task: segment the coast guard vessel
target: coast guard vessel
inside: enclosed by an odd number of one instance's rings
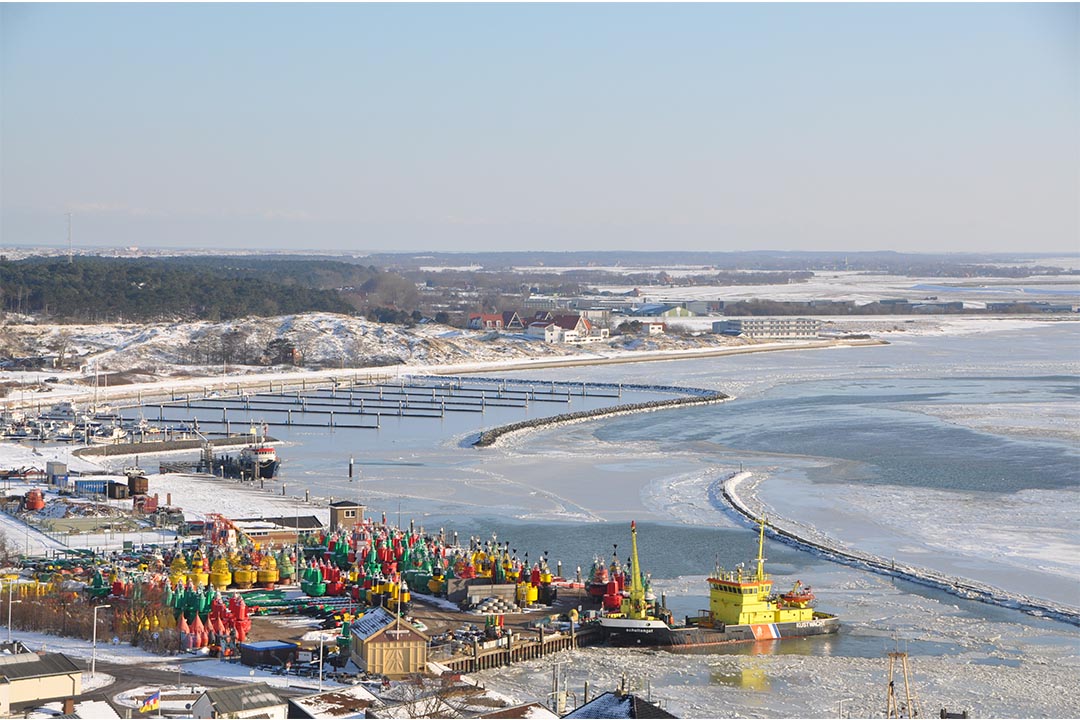
[[[650,604],[647,600],[637,552],[636,523],[631,523],[632,547],[628,580],[619,610],[602,616],[599,621],[606,643],[618,646],[650,646],[673,649],[699,647],[726,643],[761,641],[835,633],[840,628],[837,616],[817,611],[812,606],[814,594],[799,582],[789,593],[774,595],[772,579],[764,572],[763,544],[765,523],[762,519],[759,534],[759,548],[756,573],[744,573],[742,568],[726,572],[718,567],[716,575],[707,579],[710,590],[710,606],[697,617],[688,617],[684,626],[675,626],[667,608]]]

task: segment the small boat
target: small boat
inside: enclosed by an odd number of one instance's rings
[[[263,443],[259,443],[242,449],[239,458],[239,463],[242,471],[246,477],[253,479],[263,478],[270,479],[276,475],[279,465],[275,447]]]
[[[779,600],[785,605],[795,607],[808,607],[815,600],[815,596],[812,590],[809,586],[803,586],[802,581],[796,581],[791,591],[779,595]]]

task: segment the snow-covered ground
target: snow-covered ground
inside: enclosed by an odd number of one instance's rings
[[[978,302],[999,300],[1069,298],[1075,303],[1080,297],[1080,284],[1073,278],[1054,277],[954,279],[870,274],[852,271],[818,272],[810,281],[768,285],[709,285],[658,287],[637,287],[629,285],[596,286],[594,290],[619,295],[639,290],[638,303],[693,299],[734,301],[760,299],[787,301],[827,300],[851,301],[862,304],[885,299],[901,298],[916,301],[936,296],[938,302],[960,300]]]

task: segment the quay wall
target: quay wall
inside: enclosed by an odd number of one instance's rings
[[[226,438],[219,438],[211,440],[194,439],[165,441],[151,441],[131,443],[105,444],[86,447],[75,450],[72,454],[79,457],[88,456],[110,456],[137,455],[184,450],[196,450],[201,449],[207,441],[214,447],[225,447],[251,444],[251,436],[244,434]],[[266,442],[274,442],[276,438],[266,437]]]
[[[445,375],[409,375],[410,378],[422,380],[447,380],[457,382],[468,382],[473,383],[527,385],[525,386],[568,388],[576,389],[583,387],[610,390],[618,390],[660,392],[666,392],[705,397],[713,397],[718,393],[713,390],[681,386],[651,384],[647,385],[639,384],[599,382],[575,382],[534,379]]]
[[[1075,608],[1011,592],[969,579],[951,576],[931,569],[914,566],[861,551],[846,548],[824,535],[811,536],[806,530],[801,530],[790,520],[774,517],[766,522],[766,532],[773,539],[837,562],[941,590],[962,598],[1019,610],[1030,615],[1050,618],[1080,627],[1080,608]],[[710,500],[715,506],[729,508],[755,526],[767,507],[752,495],[747,499],[739,495],[739,487],[753,475],[748,472],[738,472],[725,479],[714,482],[709,489]]]

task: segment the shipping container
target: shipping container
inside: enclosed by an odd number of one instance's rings
[[[95,494],[104,495],[106,492],[107,481],[101,480],[78,479],[74,481],[74,489],[77,494]]]

